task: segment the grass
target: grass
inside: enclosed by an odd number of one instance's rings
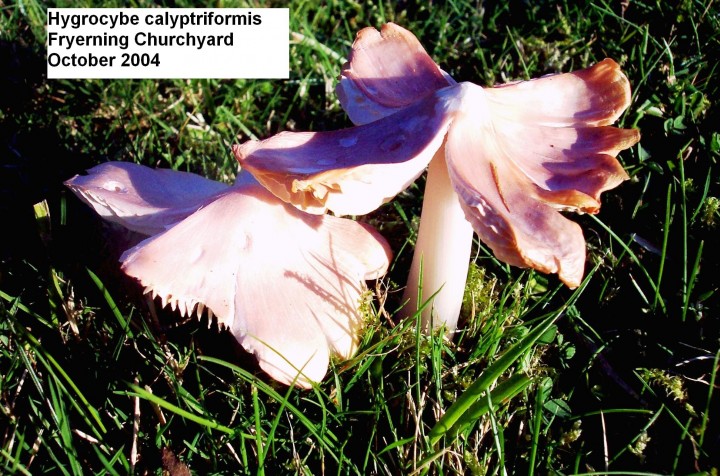
[[[287,81],[225,80],[44,80],[44,4],[33,0],[0,3],[0,237],[0,472],[21,474],[150,473],[191,471],[201,474],[716,474],[720,465],[720,401],[717,375],[720,362],[720,265],[717,242],[720,207],[719,153],[720,11],[713,0],[606,2],[419,2],[291,1],[291,79]],[[633,102],[621,125],[641,129],[642,142],[620,156],[632,180],[605,194],[600,215],[576,217],[588,240],[588,266],[584,284],[571,292],[554,278],[503,265],[477,242],[458,335],[453,342],[420,335],[418,321],[393,319],[409,264],[421,204],[422,181],[366,218],[390,241],[396,256],[390,273],[378,286],[359,354],[348,362],[334,362],[326,379],[310,392],[284,387],[267,380],[231,337],[206,321],[177,324],[178,316],[153,304],[118,270],[117,257],[136,237],[103,223],[62,187],[62,181],[101,161],[122,160],[195,172],[229,183],[236,172],[229,145],[284,130],[329,130],[349,124],[332,91],[356,30],[394,20],[414,32],[439,64],[456,78],[485,85],[580,68],[609,56],[621,63],[633,86]],[[224,0],[222,7],[256,5]],[[78,6],[77,2],[58,2],[56,6]]]

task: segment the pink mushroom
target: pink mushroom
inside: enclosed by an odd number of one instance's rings
[[[185,315],[200,314],[206,309],[223,326],[229,329],[246,350],[255,354],[262,369],[279,382],[308,387],[325,376],[331,354],[347,359],[355,352],[364,318],[360,309],[366,290],[364,281],[384,275],[389,262],[389,250],[385,240],[367,225],[333,216],[307,214],[280,201],[246,173],[231,188],[191,174],[149,168],[129,163],[107,163],[90,169],[88,176],[77,176],[65,183],[101,215],[152,236],[122,255],[122,270],[142,283],[146,291]]]
[[[615,156],[640,140],[638,131],[611,127],[631,102],[629,82],[615,62],[608,58],[585,70],[489,88],[454,81],[437,66],[410,32],[390,23],[379,32],[369,27],[358,34],[338,87],[339,97],[349,116],[359,126],[339,131],[310,133],[282,133],[261,142],[252,141],[233,148],[238,161],[273,193],[301,209],[320,214],[329,209],[337,214],[365,213],[400,192],[430,164],[419,233],[405,296],[411,305],[405,314],[413,314],[431,294],[436,296],[421,314],[425,328],[444,326],[449,332],[456,328],[467,273],[473,229],[498,258],[510,264],[555,274],[570,287],[579,286],[584,272],[585,244],[581,228],[558,212],[564,210],[596,214],[600,207],[600,194],[629,178]],[[422,264],[422,284],[418,280]]]

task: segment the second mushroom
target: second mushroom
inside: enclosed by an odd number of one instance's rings
[[[629,178],[615,156],[639,140],[639,131],[611,126],[630,104],[630,84],[616,62],[608,58],[587,69],[489,88],[466,82],[458,84],[435,64],[412,33],[391,23],[379,31],[368,27],[358,34],[337,89],[342,105],[357,127],[328,132],[282,133],[262,141],[251,141],[233,148],[239,163],[281,199],[311,213],[360,214],[370,212],[402,191],[430,165],[414,259],[405,293],[408,315],[423,307],[422,318],[425,329],[443,326],[451,332],[456,328],[470,257],[473,229],[498,258],[513,265],[556,274],[569,287],[578,287],[584,274],[585,242],[581,228],[558,212],[565,210],[596,214],[600,207],[600,194]],[[422,301],[433,295],[428,306]]]

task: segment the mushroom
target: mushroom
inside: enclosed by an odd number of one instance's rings
[[[500,259],[514,266],[530,267],[546,273],[555,273],[570,288],[579,286],[584,272],[585,244],[581,228],[560,214],[561,209],[596,214],[600,207],[600,194],[629,178],[615,156],[640,140],[638,131],[611,127],[631,102],[629,82],[613,59],[606,59],[584,70],[488,88],[466,82],[457,84],[437,66],[410,32],[390,23],[379,32],[369,27],[358,33],[338,87],[338,95],[348,115],[358,126],[339,131],[308,133],[282,133],[260,142],[252,141],[233,148],[239,162],[280,198],[310,212],[359,213],[368,211],[397,194],[429,166],[419,233],[405,296],[410,305],[405,314],[414,314],[430,295],[433,301],[421,311],[424,329],[443,326],[451,333],[456,328],[468,267],[473,229]],[[375,190],[371,184],[379,178],[381,185]]]
[[[262,369],[277,381],[308,388],[325,376],[331,354],[347,359],[355,352],[364,322],[360,308],[365,295],[365,280],[375,279],[386,272],[389,261],[389,247],[383,238],[369,226],[350,220],[327,215],[311,215],[285,204],[258,184],[249,174],[241,173],[235,185],[230,187],[188,174],[124,163],[109,163],[92,168],[88,176],[77,176],[65,183],[102,215],[115,217],[121,209],[122,225],[153,235],[121,255],[122,269],[145,287],[145,291],[185,315],[202,314],[206,308],[210,316],[216,316],[218,324],[229,329],[244,348],[256,356]],[[170,190],[178,193],[161,204],[153,199]],[[188,204],[182,199],[182,184],[199,186],[188,192]]]

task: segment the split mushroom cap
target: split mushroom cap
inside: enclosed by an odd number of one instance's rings
[[[219,325],[229,328],[243,347],[256,356],[262,369],[278,381],[308,388],[325,376],[331,354],[348,359],[357,349],[359,332],[364,323],[360,309],[366,289],[363,281],[384,275],[389,262],[389,247],[383,238],[369,226],[342,218],[306,214],[280,201],[245,173],[237,183],[207,198],[199,209],[179,222],[175,221],[176,215],[169,213],[157,218],[158,225],[168,218],[168,228],[125,252],[121,258],[123,270],[142,284],[146,291],[185,315],[200,314],[206,309],[217,318]],[[136,167],[118,163],[102,169],[105,173],[104,180],[112,179],[134,196],[145,197],[154,180],[130,182],[122,171]],[[143,177],[185,180],[185,176],[178,172],[148,169],[142,171]],[[80,195],[87,192],[74,180],[73,190]],[[105,206],[115,208],[113,196],[108,196]],[[134,225],[132,217],[124,222]]]
[[[210,197],[228,188],[225,184],[207,179],[195,174],[164,169],[152,169],[138,164],[123,162],[108,162],[96,166],[88,170],[86,175],[77,175],[65,182],[70,189],[101,216],[109,221],[119,224],[131,230],[147,235],[151,235],[164,231],[166,227],[176,223],[195,211]]]
[[[610,126],[631,103],[629,82],[613,59],[606,59],[587,69],[485,89],[471,83],[456,84],[433,62],[411,32],[390,23],[379,32],[366,28],[358,34],[338,89],[342,104],[352,119],[362,125],[340,131],[309,133],[285,133],[260,142],[250,142],[234,148],[238,160],[275,194],[299,208],[318,214],[328,209],[341,215],[363,200],[361,192],[372,194],[371,178],[382,177],[382,193],[370,202],[386,201],[399,192],[418,175],[446,140],[445,159],[452,187],[458,195],[466,217],[480,237],[504,262],[557,274],[570,288],[580,285],[584,268],[585,244],[580,227],[557,212],[563,209],[595,214],[600,208],[599,195],[628,178],[615,155],[639,141],[639,132]],[[395,136],[403,137],[402,145],[388,152],[383,141]],[[344,150],[343,140],[352,146]],[[402,84],[414,85],[403,90]]]

